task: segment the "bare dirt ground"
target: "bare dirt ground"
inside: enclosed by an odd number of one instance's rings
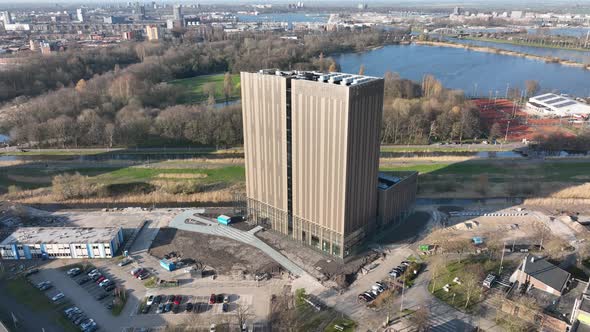
[[[253,274],[275,265],[274,261],[257,249],[239,242],[221,237],[190,232],[169,228],[161,228],[150,249],[150,254],[158,258],[162,258],[169,253],[174,252],[184,259],[190,258],[194,260],[214,269],[218,275],[233,275],[237,273],[244,273]]]

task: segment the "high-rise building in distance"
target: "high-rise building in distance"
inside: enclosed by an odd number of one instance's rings
[[[77,16],[77,21],[81,22],[85,22],[84,21],[85,10],[82,8],[78,8],[76,12]]]
[[[241,82],[248,213],[251,221],[263,225],[331,255],[342,257],[349,256],[377,224],[378,198],[378,172],[380,148],[380,130],[382,117],[384,82],[382,78],[336,73],[261,71],[257,73],[241,73]]]
[[[0,13],[0,21],[4,23],[5,26],[9,24],[13,24],[13,19],[12,21],[11,13],[8,11],[3,11],[1,12]]]
[[[183,20],[182,19],[182,5],[178,4],[173,6],[173,19],[177,21]]]

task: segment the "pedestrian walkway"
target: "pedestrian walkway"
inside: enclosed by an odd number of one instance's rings
[[[178,229],[212,235],[221,236],[239,241],[257,248],[262,251],[294,275],[298,277],[308,275],[305,271],[287,258],[258,238],[253,234],[263,228],[258,226],[247,232],[239,230],[235,228],[219,224],[211,220],[198,215],[195,210],[187,210],[174,217],[169,226]],[[191,219],[194,222],[186,222]]]

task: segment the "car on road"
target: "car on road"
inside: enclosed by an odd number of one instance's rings
[[[73,268],[69,270],[68,269],[67,274],[68,276],[73,277],[78,275],[82,272],[80,268]]]
[[[107,297],[109,295],[106,293],[101,293],[99,294],[94,298],[99,301]]]
[[[120,268],[121,267],[125,266],[133,262],[133,260],[129,258],[127,258],[123,260],[117,264]]]
[[[53,302],[59,301],[59,300],[64,298],[66,296],[61,292],[57,294],[51,298]]]
[[[155,297],[154,295],[150,295],[147,299],[146,301],[146,305],[151,306],[154,302]]]
[[[186,305],[186,309],[185,307],[186,312],[191,312],[193,309],[193,303],[189,302]]]
[[[157,308],[156,313],[159,314],[163,313],[164,309],[164,307],[165,305],[161,303],[160,303]]]
[[[215,304],[216,302],[216,296],[215,294],[211,294],[209,300],[209,304]]]

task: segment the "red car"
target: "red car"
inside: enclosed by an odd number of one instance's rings
[[[96,280],[96,283],[99,284],[107,278],[103,276],[100,277],[100,278]]]
[[[215,294],[211,294],[209,301],[209,304],[215,304],[216,300],[216,296]]]
[[[174,300],[174,304],[177,305],[179,305],[182,300],[182,296],[178,295],[177,295]]]
[[[132,275],[137,278],[137,277],[145,272],[146,272],[146,270],[142,268],[141,269],[137,271]]]

